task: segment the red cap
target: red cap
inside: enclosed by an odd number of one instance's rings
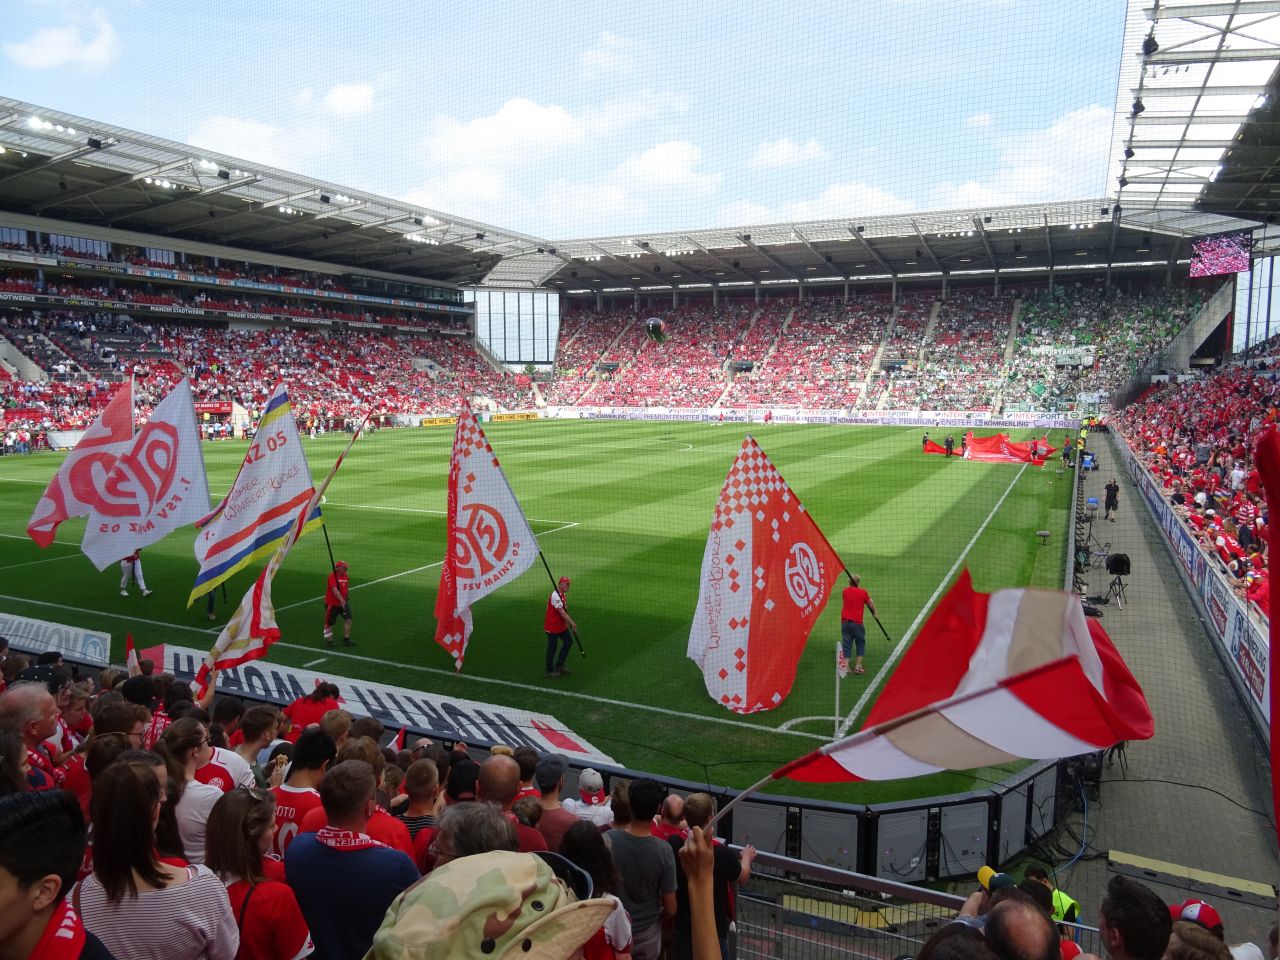
[[[348,564],[344,561],[338,561],[334,564],[335,568],[348,569]]]
[[[1213,906],[1202,900],[1191,898],[1178,905],[1173,905],[1169,907],[1172,920],[1184,920],[1194,922],[1211,931],[1223,926],[1221,916]]]
[[[559,584],[567,585],[571,584],[570,578],[566,576],[562,576],[559,580]]]

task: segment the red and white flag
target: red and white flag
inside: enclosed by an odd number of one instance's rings
[[[461,670],[472,627],[471,607],[480,599],[523,574],[534,563],[540,549],[521,508],[478,422],[469,409],[463,409],[458,418],[450,465],[447,499],[447,546],[434,612],[437,620],[436,641],[452,656],[457,670]]]
[[[99,497],[107,478],[112,472],[118,457],[128,449],[133,436],[134,415],[133,385],[131,379],[118,389],[111,400],[86,431],[83,437],[63,462],[39,501],[28,524],[27,533],[42,548],[53,542],[59,524],[70,517],[87,516]]]
[[[723,486],[713,518],[703,560],[699,597],[686,654],[701,668],[709,695],[730,710],[742,714],[775,709],[789,693],[810,631],[825,606],[844,566],[834,549],[752,436],[746,437]]]
[[[125,644],[125,659],[128,676],[132,677],[140,674],[141,670],[138,656],[135,647],[133,638],[131,633],[127,633]]]
[[[1265,493],[1268,511],[1268,556],[1274,561],[1280,548],[1280,523],[1277,519],[1280,508],[1280,432],[1272,425],[1257,440],[1255,460]],[[1269,634],[1268,697],[1270,732],[1270,747],[1272,770],[1280,769],[1280,729],[1280,672],[1280,629],[1277,625],[1276,611],[1280,611],[1277,582],[1280,578],[1273,573],[1267,577],[1269,594]],[[1273,777],[1273,813],[1280,813],[1280,777]]]
[[[397,752],[404,748],[406,733],[406,727],[402,726],[389,744],[390,748]]]
[[[293,546],[302,535],[336,473],[367,422],[368,416],[352,435],[346,446],[324,479],[315,489],[308,501],[294,514],[291,527],[266,566],[242,599],[237,609],[218,637],[191,684],[197,700],[206,692],[212,671],[229,668],[266,656],[269,646],[279,640],[281,635],[276,619],[271,593],[273,578]]]
[[[193,524],[209,512],[209,495],[199,431],[189,382],[185,377],[154,409],[150,420],[136,435],[128,450],[120,454],[91,507],[81,549],[100,570],[182,527]]]
[[[1155,729],[1143,692],[1100,624],[1084,616],[1078,596],[1066,592],[1012,588],[989,594],[975,592],[966,570],[930,617],[878,699],[860,733],[834,741],[774,772],[773,777],[815,782],[901,779],[947,770],[973,769],[1018,759],[1050,759],[1098,751],[1125,740],[1150,739]]]

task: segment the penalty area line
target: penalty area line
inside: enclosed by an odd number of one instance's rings
[[[701,715],[655,706],[606,698],[601,696],[513,681],[470,675],[461,676],[470,681],[542,695],[549,695],[653,713],[685,720],[703,721],[720,725],[749,729],[757,732],[772,734],[776,733],[808,739],[825,740],[826,736],[758,725],[726,718]],[[422,673],[452,678],[460,676],[456,671],[394,661],[341,651],[328,651],[326,658],[343,658],[403,670],[407,669]],[[280,641],[272,646],[284,648],[316,652],[314,647]]]
[[[920,625],[962,564],[965,558],[981,536],[1027,468],[1024,463],[944,577],[893,650],[888,658],[859,698],[852,710],[842,722],[839,729],[839,737],[845,736],[853,722],[871,698],[904,650]]]

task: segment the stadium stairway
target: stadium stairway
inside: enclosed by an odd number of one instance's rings
[[[933,300],[929,316],[916,360],[919,367],[923,367],[928,349],[932,341],[942,306],[942,300]]]
[[[1275,919],[1275,900],[1256,895],[1257,884],[1274,885],[1280,876],[1275,830],[1270,820],[1271,801],[1268,757],[1256,741],[1210,637],[1175,568],[1176,563],[1136,486],[1123,470],[1110,437],[1094,433],[1088,441],[1101,457],[1101,468],[1083,479],[1087,495],[1101,498],[1108,478],[1117,477],[1121,490],[1116,522],[1094,521],[1095,536],[1114,553],[1128,553],[1132,566],[1122,610],[1114,600],[1102,607],[1102,623],[1144,689],[1156,721],[1155,735],[1150,741],[1129,743],[1121,756],[1103,762],[1099,792],[1088,798],[1087,827],[1079,812],[1070,819],[1076,835],[1063,831],[1058,838],[1058,884],[1082,904],[1084,922],[1093,923],[1112,872],[1136,875],[1170,904],[1195,896],[1209,901],[1223,915],[1228,943],[1248,940],[1266,945],[1266,932]],[[1106,595],[1111,577],[1101,563],[1087,573],[1089,596]],[[1165,863],[1134,868],[1134,855]],[[1044,470],[1047,479],[1058,463],[1053,460]]]
[[[880,370],[886,348],[889,343],[896,325],[899,312],[899,304],[894,304],[882,338],[871,362],[863,382],[861,395],[864,402],[869,399],[873,379]]]
[[[1013,360],[1017,345],[1017,332],[1022,313],[1023,301],[1019,298],[1014,304],[1011,315],[1010,326],[1003,359],[1004,369],[1006,378],[1009,367]]]

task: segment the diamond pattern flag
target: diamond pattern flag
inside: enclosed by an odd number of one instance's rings
[[[436,640],[453,658],[456,670],[461,670],[472,629],[471,605],[522,574],[535,562],[539,549],[534,535],[489,443],[471,411],[465,408],[458,417],[448,479],[446,553],[434,612],[437,620]]]
[[[825,606],[844,565],[807,511],[753,437],[746,437],[720,492],[704,553],[699,597],[686,654],[701,668],[709,695],[728,709],[743,714],[777,708],[789,693],[810,631]]]

